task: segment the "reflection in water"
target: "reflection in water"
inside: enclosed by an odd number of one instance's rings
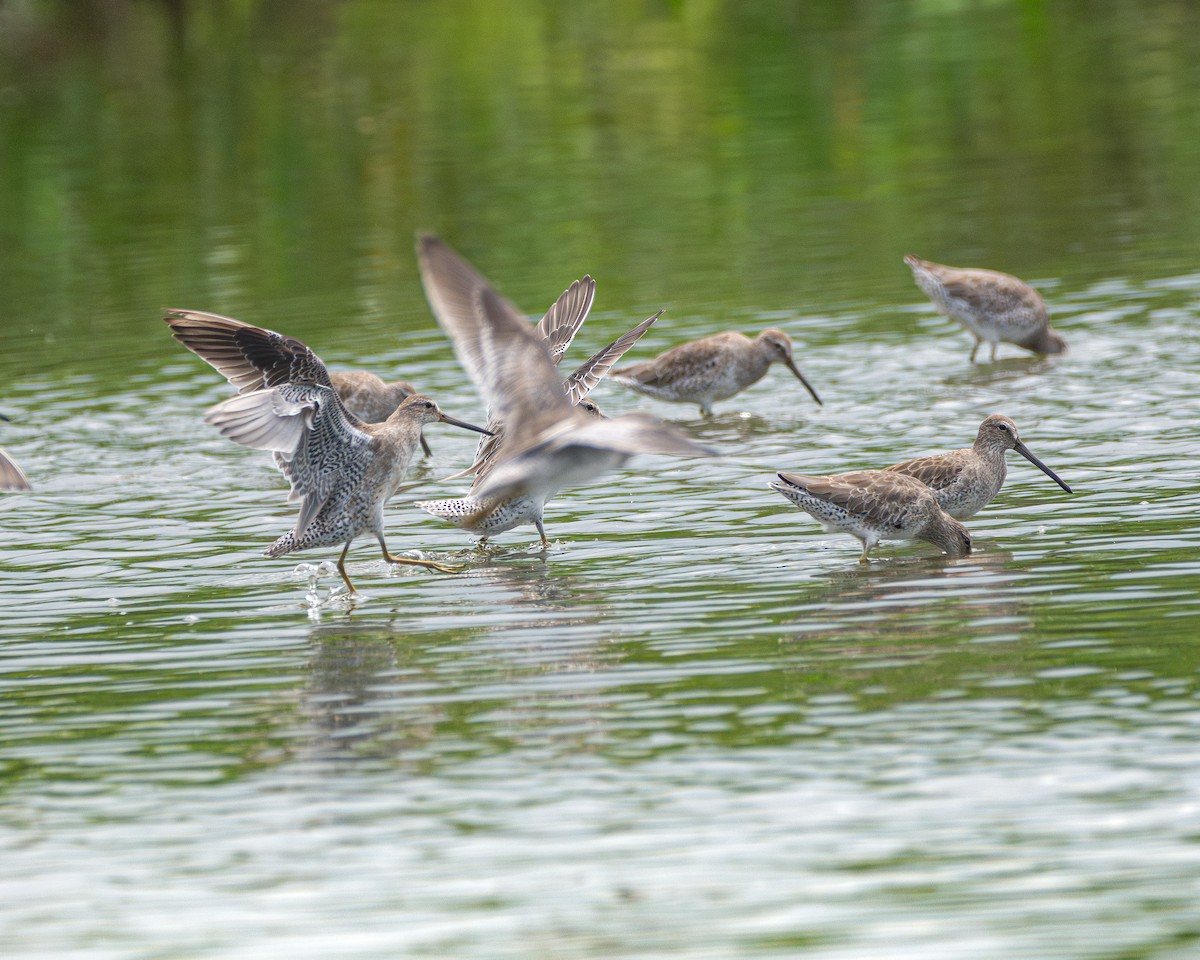
[[[434,742],[449,736],[461,741],[454,758],[485,751],[492,735],[474,743],[465,725],[473,724],[475,715],[503,709],[511,737],[539,736],[547,704],[586,704],[588,714],[604,705],[593,694],[541,684],[541,678],[585,674],[611,662],[613,652],[602,647],[606,609],[600,593],[578,589],[569,575],[553,575],[545,562],[514,564],[493,562],[464,577],[461,605],[471,613],[446,630],[420,629],[400,608],[390,618],[352,610],[339,621],[315,625],[308,635],[313,648],[309,681],[300,699],[312,727],[305,747],[314,757],[396,758],[425,767],[441,765],[447,745]],[[513,609],[494,617],[474,616],[483,595]],[[513,689],[531,681],[534,689],[524,696]]]
[[[1026,607],[1035,602],[1011,589],[1020,576],[1010,569],[1012,552],[992,547],[957,560],[942,556],[902,557],[829,571],[814,578],[826,585],[819,595],[830,607],[849,612],[844,619],[810,628],[799,625],[793,636],[797,641],[831,640],[873,644],[881,642],[899,649],[910,641],[920,648],[932,642],[932,649],[942,649],[949,638],[956,642],[993,640],[998,633],[1011,639],[1034,625]]]

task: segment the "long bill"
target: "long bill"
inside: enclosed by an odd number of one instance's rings
[[[495,435],[491,431],[456,418],[441,412],[439,418],[440,422],[446,423],[451,425],[483,434],[489,436]]]
[[[823,405],[822,401],[814,388],[800,370],[790,358],[786,358],[784,362],[789,369],[801,382],[819,405]]]
[[[1065,491],[1069,493],[1073,493],[1072,488],[1068,485],[1052,470],[1033,454],[1029,450],[1023,442],[1019,441],[1013,446],[1016,451],[1052,479]]]

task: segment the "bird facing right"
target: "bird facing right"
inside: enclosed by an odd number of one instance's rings
[[[1040,355],[1060,354],[1066,350],[1066,342],[1049,324],[1047,309],[1044,300],[1031,286],[1011,275],[987,269],[952,267],[925,260],[910,254],[903,259],[911,269],[916,283],[940,312],[958,321],[971,333],[975,341],[969,360],[974,361],[980,345],[985,341],[991,344],[991,361],[995,360],[999,342],[1009,342]]]
[[[860,563],[869,562],[869,551],[883,539],[920,540],[934,544],[953,557],[971,554],[972,539],[968,529],[941,509],[932,491],[923,483],[905,475],[875,470],[866,470],[827,476],[812,476],[782,473],[768,485],[818,521],[827,531],[848,533],[861,541],[863,546]]]
[[[698,404],[702,415],[710,417],[714,401],[728,399],[760,380],[774,362],[781,362],[797,377],[818,404],[823,401],[794,362],[791,338],[783,330],[771,328],[759,333],[753,340],[738,331],[727,331],[676,346],[651,360],[612,371],[609,379],[655,399]]]
[[[998,494],[1006,478],[1006,451],[1014,450],[1037,467],[1068,493],[1074,492],[1057,474],[1031,453],[1021,439],[1015,422],[1006,416],[993,413],[981,423],[973,446],[909,460],[887,467],[887,471],[914,477],[930,487],[944,510],[956,519],[966,519],[976,514]]]

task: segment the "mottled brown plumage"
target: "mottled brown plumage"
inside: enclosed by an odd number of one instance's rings
[[[868,562],[870,549],[884,539],[921,540],[934,544],[953,557],[971,553],[972,542],[969,530],[941,509],[931,490],[925,484],[902,474],[868,470],[827,476],[812,476],[782,473],[769,486],[819,521],[828,531],[849,533],[864,543],[860,562]]]
[[[1054,472],[1030,452],[1020,438],[1016,424],[1006,416],[995,414],[986,418],[981,424],[973,447],[908,460],[885,469],[913,477],[929,486],[945,511],[956,519],[966,519],[976,514],[996,496],[1003,485],[1007,472],[1005,454],[1008,450],[1015,450],[1041,470],[1067,492],[1072,493],[1071,488]]]
[[[952,267],[925,260],[910,254],[904,258],[921,290],[928,296],[939,311],[961,323],[976,340],[969,359],[974,362],[980,344],[985,341],[991,344],[991,360],[995,361],[998,342],[1009,342],[1036,353],[1045,355],[1062,353],[1067,348],[1064,339],[1050,327],[1046,305],[1038,292],[1021,280],[1008,274],[986,269]]]
[[[452,573],[455,569],[430,561],[395,557],[388,551],[383,531],[383,506],[398,490],[412,460],[424,423],[444,422],[483,433],[479,428],[443,414],[432,399],[418,394],[409,396],[381,423],[365,423],[345,410],[320,359],[302,341],[225,317],[195,311],[171,310],[164,316],[176,339],[227,377],[240,393],[210,409],[205,419],[228,438],[243,445],[274,452],[275,464],[292,485],[289,501],[301,504],[295,526],[269,546],[264,554],[273,557],[304,549],[345,544],[336,566],[351,595],[357,593],[343,565],[351,542],[364,531],[375,534],[387,562],[420,566]]]
[[[772,328],[761,332],[753,340],[738,331],[728,331],[679,345],[651,360],[612,371],[611,380],[645,395],[665,401],[697,403],[704,417],[710,415],[715,401],[728,399],[760,380],[774,362],[781,362],[787,366],[820,405],[821,399],[792,359],[792,340],[784,331]]]

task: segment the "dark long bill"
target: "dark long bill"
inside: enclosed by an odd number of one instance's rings
[[[491,431],[471,424],[448,415],[443,412],[440,415],[440,421],[455,426],[490,436],[494,435]]]
[[[784,361],[787,366],[806,388],[818,405],[823,405],[822,401],[816,391],[793,361],[789,358]]]
[[[1023,442],[1019,441],[1014,446],[1015,450],[1057,483],[1062,489],[1069,493],[1073,493],[1072,489],[1052,470],[1030,452]]]

